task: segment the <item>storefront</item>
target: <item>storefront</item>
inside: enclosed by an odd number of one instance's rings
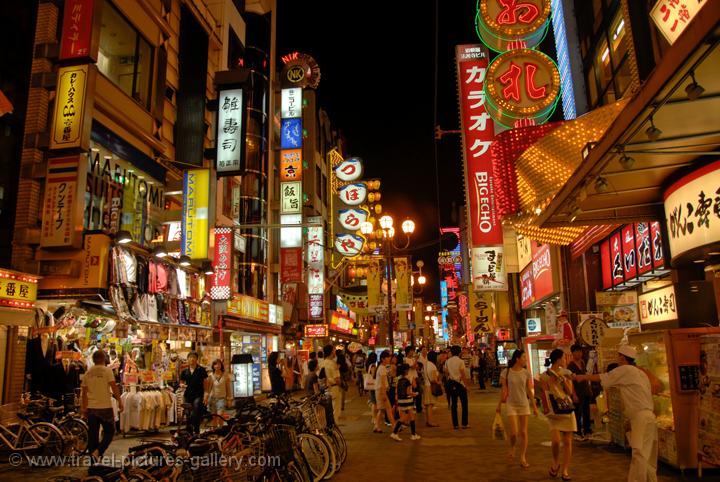
[[[226,313],[221,315],[219,321],[219,332],[221,343],[224,347],[229,348],[226,353],[226,367],[234,355],[247,354],[252,355],[252,392],[256,394],[270,390],[270,384],[267,360],[269,354],[275,351],[280,351],[280,343],[282,320],[277,318],[278,310],[282,313],[282,308],[246,295],[234,294],[232,299],[227,301]],[[246,394],[250,387],[239,387]],[[270,316],[271,311],[275,313],[272,320]]]

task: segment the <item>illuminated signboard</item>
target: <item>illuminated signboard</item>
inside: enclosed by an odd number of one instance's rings
[[[640,321],[642,325],[666,321],[678,320],[677,303],[675,292],[674,285],[670,285],[665,287],[639,296],[638,301],[640,309]]]
[[[182,254],[188,256],[192,259],[208,259],[208,237],[209,231],[208,218],[210,183],[210,175],[208,169],[198,169],[196,170],[186,170],[184,174],[183,197],[182,242]]]
[[[302,149],[288,149],[280,151],[280,181],[298,181],[302,180]]]
[[[34,308],[37,296],[37,291],[38,277],[32,275],[4,269],[0,269],[0,306],[6,306],[16,308]]]
[[[334,168],[335,175],[342,181],[351,182],[358,180],[362,176],[363,172],[362,160],[357,157],[351,157],[342,162]]]
[[[215,229],[215,245],[213,261],[213,274],[211,278],[211,284],[210,295],[213,300],[225,300],[231,298],[231,282],[232,254],[233,230],[229,227],[219,227]]]
[[[338,219],[342,227],[350,231],[356,231],[360,229],[360,225],[368,219],[368,212],[362,209],[356,208],[352,208],[348,209],[339,210],[338,215]]]
[[[280,222],[283,226],[280,230],[280,244],[281,248],[298,248],[302,247],[302,229],[300,225],[302,222],[302,214],[288,214],[286,215],[280,215]]]
[[[660,222],[655,221],[650,223],[646,222],[624,225],[600,243],[600,255],[603,289],[609,289],[615,287],[630,287],[669,272],[665,264]]]
[[[301,213],[302,205],[302,181],[294,181],[292,182],[284,182],[280,183],[281,197],[280,214],[296,214]]]
[[[61,41],[61,45],[59,55],[60,60],[76,59],[80,58],[87,57],[97,60],[97,35],[93,36],[94,16],[97,16],[97,9],[94,8],[95,0],[66,0],[64,5]]]
[[[575,119],[577,115],[575,101],[575,93],[573,87],[573,83],[572,70],[570,62],[569,47],[567,36],[564,13],[563,0],[551,0],[551,16],[560,76],[563,112],[565,120]]]
[[[286,88],[281,90],[281,118],[285,119],[302,117],[302,88]]]
[[[331,317],[330,324],[330,329],[348,334],[352,332],[353,324],[353,320],[349,317],[341,314],[333,310]]]
[[[324,319],[324,296],[321,294],[310,294],[309,297],[309,313],[310,319]]]
[[[57,75],[57,83],[50,142],[50,149],[81,148],[85,149],[89,140],[91,117],[88,112],[92,102],[86,99],[86,94],[92,87],[96,69],[92,66],[86,64],[59,68]]]
[[[335,243],[335,248],[342,256],[349,257],[357,256],[362,250],[364,240],[361,236],[352,234],[341,234],[336,236]]]
[[[325,249],[324,242],[324,231],[322,225],[322,217],[319,216],[307,217],[308,223],[321,225],[319,226],[312,226],[307,228],[307,261],[308,265],[307,276],[307,282],[308,292],[311,296],[317,294],[322,295],[324,292],[325,271],[324,254]]]
[[[227,314],[256,321],[269,322],[269,312],[268,303],[265,301],[241,294],[235,294],[231,299],[227,301]]]
[[[650,15],[656,25],[663,35],[671,45],[676,41],[699,12],[711,0],[686,0],[681,2],[676,0],[658,0],[651,11]]]
[[[302,248],[282,248],[280,251],[280,271],[281,283],[296,282],[302,282],[303,278],[303,270],[304,268],[302,254],[303,253]]]
[[[478,0],[475,22],[477,34],[486,45],[493,50],[499,52],[507,51],[515,45],[523,45],[529,48],[537,46],[542,40],[546,33],[550,11],[550,0]]]
[[[284,84],[296,87],[306,87],[315,89],[318,87],[321,75],[319,66],[313,57],[307,54],[298,52],[292,52],[282,56],[281,59],[284,65],[281,75],[281,80]]]
[[[456,49],[456,59],[465,163],[467,172],[466,186],[469,205],[468,213],[471,232],[472,247],[491,246],[503,246],[503,234],[501,221],[496,211],[496,197],[491,149],[494,137],[494,122],[486,110],[486,97],[483,87],[485,83],[488,60],[487,49],[481,45],[458,45]]]
[[[472,248],[472,259],[471,263],[472,269],[473,291],[507,291],[507,286],[506,275],[504,267],[504,248],[500,246],[493,247],[487,246],[488,247]]]
[[[237,173],[242,170],[244,150],[244,140],[243,115],[245,111],[243,104],[243,89],[233,89],[219,91],[218,118],[216,148],[216,168],[219,175]]]
[[[546,122],[554,111],[560,97],[560,74],[552,59],[539,51],[523,48],[509,51],[497,57],[488,69],[485,87],[487,110],[495,120],[505,126],[512,127],[525,120],[533,120],[537,125]]]
[[[85,183],[78,183],[79,172],[82,168],[79,155],[64,157],[48,159],[45,193],[43,204],[42,226],[40,242],[41,247],[61,247],[78,246],[81,238],[84,201]]]
[[[302,120],[298,118],[281,119],[281,149],[294,149],[302,147]]]
[[[324,324],[309,324],[304,326],[304,331],[305,337],[311,338],[318,337],[328,337],[328,325]]]
[[[339,197],[345,204],[353,206],[359,205],[365,202],[367,195],[367,186],[363,183],[355,183],[344,186],[338,190]]]

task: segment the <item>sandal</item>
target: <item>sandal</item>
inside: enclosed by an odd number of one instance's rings
[[[555,467],[550,467],[549,472],[549,476],[553,478],[556,478],[558,475],[560,469],[560,465],[559,465]]]
[[[521,468],[525,470],[526,470],[531,466],[525,461],[521,461],[520,464]]]
[[[380,429],[374,428],[373,431],[373,433],[382,433],[384,432]]]
[[[562,474],[561,479],[564,481],[568,481],[572,480],[571,476],[568,474]]]

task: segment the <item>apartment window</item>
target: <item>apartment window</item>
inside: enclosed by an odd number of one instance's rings
[[[127,94],[145,107],[149,109],[150,97],[151,74],[153,63],[153,48],[110,2],[104,1],[102,5],[102,16],[98,60],[97,65],[100,72],[111,80]]]
[[[610,22],[603,22],[603,26],[594,43],[594,48],[589,51],[589,55],[585,62],[589,101],[592,107],[611,103],[621,98],[627,90],[631,82],[630,63],[628,59],[628,38],[626,34],[626,26],[621,12],[618,7]]]

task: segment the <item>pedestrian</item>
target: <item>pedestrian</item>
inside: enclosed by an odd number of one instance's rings
[[[283,367],[279,359],[279,352],[275,351],[268,356],[268,369],[271,386],[271,393],[277,396],[285,393],[285,380],[283,376]]]
[[[474,348],[471,353],[470,370],[470,378],[474,383],[476,379],[475,376],[477,373],[479,366],[479,357],[478,353]]]
[[[365,371],[365,366],[367,358],[366,354],[361,350],[354,355],[353,363],[354,375],[356,378],[356,382],[358,389],[359,396],[363,396],[365,392],[363,384],[363,375]]]
[[[374,431],[376,433],[382,433],[381,424],[382,417],[384,416],[390,421],[391,427],[396,423],[393,415],[392,406],[389,399],[389,369],[391,356],[389,351],[385,350],[381,354],[379,364],[376,371],[375,384],[375,393],[377,408],[377,414]]]
[[[418,372],[415,347],[411,345],[405,348],[405,364],[407,364],[409,368],[407,376],[412,383],[413,392],[417,394],[414,400],[416,411],[416,413],[422,413],[422,379],[419,375]]]
[[[628,475],[628,482],[657,482],[657,449],[658,439],[656,418],[653,411],[652,384],[646,373],[634,364],[638,354],[635,348],[629,345],[621,345],[618,350],[617,367],[610,372],[599,374],[576,375],[574,380],[585,381],[599,381],[604,389],[618,386],[623,404],[625,415],[630,421],[631,430],[628,436],[632,450],[632,457]]]
[[[332,344],[328,344],[323,347],[323,358],[319,365],[320,367],[320,373],[319,377],[322,382],[327,388],[332,398],[333,419],[336,425],[340,416],[341,390],[341,386],[340,375],[336,361],[336,351]]]
[[[572,373],[566,368],[565,353],[560,349],[554,349],[544,364],[548,369],[540,377],[541,385],[545,393],[543,397],[543,412],[547,418],[550,428],[553,463],[549,470],[549,476],[556,477],[560,473],[563,481],[570,481],[569,469],[572,452],[573,433],[577,430],[576,421],[574,415],[571,411],[567,413],[556,413],[549,404],[549,397],[553,396],[557,399],[571,400],[573,391],[571,379]],[[563,447],[562,465],[560,461],[560,448],[561,442]]]
[[[409,365],[404,363],[397,366],[398,379],[397,384],[397,402],[399,417],[390,436],[393,440],[402,441],[398,433],[403,424],[410,426],[411,432],[410,440],[417,440],[421,438],[416,432],[415,413],[415,403],[414,401],[416,394],[413,390],[413,385],[408,377]]]
[[[431,387],[433,382],[436,383],[440,383],[440,381],[437,367],[435,363],[437,360],[437,352],[430,352],[426,354],[425,361],[423,364],[422,377],[424,378],[423,391],[423,399],[425,418],[427,427],[438,427],[439,425],[433,422],[433,409],[437,402],[438,398],[432,394]]]
[[[366,361],[363,378],[363,385],[365,376],[366,373],[373,381],[373,388],[375,382],[377,366],[377,355],[375,352],[371,352],[368,356]],[[371,422],[373,425],[374,431],[380,430],[381,433],[383,431],[379,428],[376,423],[378,412],[376,394],[374,388],[369,390],[369,403],[371,410]]]
[[[467,369],[464,362],[459,356],[461,353],[461,347],[454,344],[451,348],[451,356],[445,364],[445,370],[448,381],[448,388],[450,392],[451,404],[451,411],[453,426],[454,429],[458,429],[458,421],[457,406],[459,399],[462,406],[462,428],[466,429],[470,428],[468,420],[468,405],[467,386],[469,383]]]
[[[211,413],[222,416],[224,414],[226,407],[231,406],[233,401],[230,375],[225,372],[224,365],[221,359],[216,359],[211,366],[213,371],[210,378],[212,384],[208,404]]]
[[[576,437],[581,440],[592,434],[590,410],[592,395],[590,382],[574,380],[573,383],[574,391],[575,415],[577,428]],[[581,345],[576,344],[571,347],[572,360],[568,364],[568,368],[574,375],[581,375],[586,373],[586,365],[583,356],[583,350]]]
[[[318,379],[318,362],[315,358],[308,361],[308,374],[304,381],[304,388],[306,395],[311,396],[316,394],[320,392],[319,384]]]
[[[111,398],[113,397],[117,400],[119,411],[122,412],[124,408],[118,387],[112,370],[106,366],[106,357],[103,350],[96,350],[92,356],[94,366],[85,373],[81,386],[81,412],[88,421],[88,435],[87,452],[97,463],[103,455],[112,441],[115,431],[114,415]],[[104,436],[99,441],[99,431],[102,426]]]
[[[526,458],[528,442],[528,426],[529,416],[532,408],[533,415],[537,417],[538,411],[535,401],[532,377],[527,369],[527,356],[523,350],[515,350],[507,368],[501,372],[501,398],[496,411],[500,413],[502,404],[506,403],[506,414],[508,418],[510,448],[508,454],[509,462],[514,461],[516,442],[519,447],[520,452],[519,456],[520,466],[524,469],[530,468]]]
[[[336,352],[336,362],[340,376],[340,380],[341,412],[344,412],[346,398],[352,376],[352,372],[347,362],[344,352],[340,350]]]
[[[201,417],[204,411],[209,398],[209,389],[207,381],[208,377],[207,370],[198,364],[198,354],[195,352],[190,352],[187,357],[188,367],[182,371],[180,377],[181,383],[185,385],[184,398],[185,403],[191,404],[191,414],[188,420],[188,430],[190,433],[199,434],[199,429]]]
[[[450,410],[451,401],[450,392],[448,384],[448,379],[446,374],[445,365],[447,358],[447,353],[445,350],[441,350],[438,354],[437,359],[437,366],[440,377],[440,380],[443,387],[446,398],[447,406]]]
[[[488,367],[488,358],[486,350],[483,348],[478,356],[478,369],[477,367],[478,375],[479,390],[485,390],[486,388],[485,381],[487,377]]]

